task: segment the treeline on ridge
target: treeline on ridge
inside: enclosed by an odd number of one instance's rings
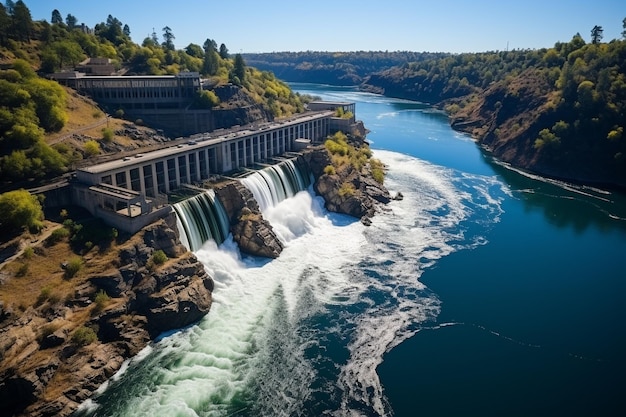
[[[68,120],[65,90],[55,82],[44,79],[45,75],[61,70],[71,70],[88,57],[109,58],[121,75],[144,74],[153,75],[176,74],[183,71],[197,72],[210,82],[205,84],[213,87],[229,83],[237,85],[256,102],[262,104],[276,117],[286,116],[303,111],[303,102],[300,96],[292,92],[288,85],[276,78],[273,73],[249,67],[239,53],[231,56],[225,44],[218,45],[215,40],[207,38],[202,45],[192,43],[182,49],[176,49],[174,43],[175,35],[169,27],[164,27],[161,40],[155,32],[144,39],[140,46],[132,41],[130,27],[111,15],[91,29],[79,23],[78,18],[69,13],[64,17],[58,9],[51,10],[50,21],[34,21],[24,1],[5,0],[6,6],[0,3],[0,176],[4,182],[18,182],[26,179],[55,176],[67,170],[72,161],[82,156],[62,144],[50,146],[45,143],[45,134],[60,131]],[[199,92],[193,105],[197,108],[211,108],[223,105],[210,88]]]

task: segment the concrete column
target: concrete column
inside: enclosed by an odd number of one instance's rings
[[[176,186],[179,187],[180,187],[181,181],[179,169],[178,155],[174,157],[175,169],[175,176]]]
[[[201,172],[200,169],[200,161],[199,154],[200,152],[204,152],[207,150],[203,148],[203,149],[200,150],[193,153],[193,157],[195,158],[196,176],[197,180],[201,180],[202,178]]]
[[[186,177],[188,182],[191,182],[190,169],[190,160],[192,156],[191,154],[187,153],[186,155],[185,153],[186,167],[185,165],[186,171]]]
[[[153,162],[151,165],[152,175],[152,183],[155,196],[159,194],[158,180],[157,175],[156,167],[156,163]]]
[[[125,188],[130,190],[132,189],[131,182],[130,174],[129,170],[125,170],[126,186]]]
[[[144,197],[146,194],[145,179],[144,175],[144,171],[143,166],[139,166],[138,168],[139,172],[140,188],[140,192]]]
[[[161,162],[163,162],[164,172],[164,179],[165,185],[164,183],[166,193],[169,193],[170,189],[169,188],[169,176],[167,163],[167,159],[165,159]]]

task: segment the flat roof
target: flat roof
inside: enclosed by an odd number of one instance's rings
[[[260,124],[251,124],[239,127],[228,129],[219,129],[215,131],[199,134],[195,134],[184,138],[180,138],[176,143],[169,147],[143,153],[139,153],[112,161],[81,168],[77,170],[92,174],[96,174],[116,170],[127,166],[136,166],[144,162],[161,159],[181,154],[185,154],[191,150],[211,147],[234,140],[268,132],[291,125],[297,124],[325,117],[332,117],[333,111],[323,110],[325,111],[311,111],[286,119]]]

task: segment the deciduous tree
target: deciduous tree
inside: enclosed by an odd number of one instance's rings
[[[42,208],[36,196],[31,195],[28,191],[22,189],[5,193],[0,195],[0,211],[2,214],[0,221],[2,228],[12,231],[18,230],[24,227],[33,228],[39,228],[44,217]]]

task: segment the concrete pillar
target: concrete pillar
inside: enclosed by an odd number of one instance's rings
[[[167,160],[163,160],[164,176],[164,184],[165,192],[168,193],[169,193],[169,175],[167,167]]]
[[[156,163],[153,162],[151,165],[152,175],[152,183],[155,196],[159,194],[158,180],[157,175],[156,167]]]
[[[144,174],[144,170],[143,166],[141,166],[137,169],[139,170],[140,190],[140,193],[144,196],[146,195],[146,191]]]
[[[131,183],[130,172],[129,170],[125,170],[126,186],[125,188],[131,190],[132,188]]]
[[[200,169],[200,162],[199,153],[202,152],[206,152],[206,149],[202,149],[193,153],[193,157],[195,158],[196,176],[197,180],[201,180],[202,179],[202,175]]]
[[[178,159],[178,156],[175,156],[174,158],[175,172],[175,182],[177,187],[180,187],[181,181],[180,175],[180,171]]]

